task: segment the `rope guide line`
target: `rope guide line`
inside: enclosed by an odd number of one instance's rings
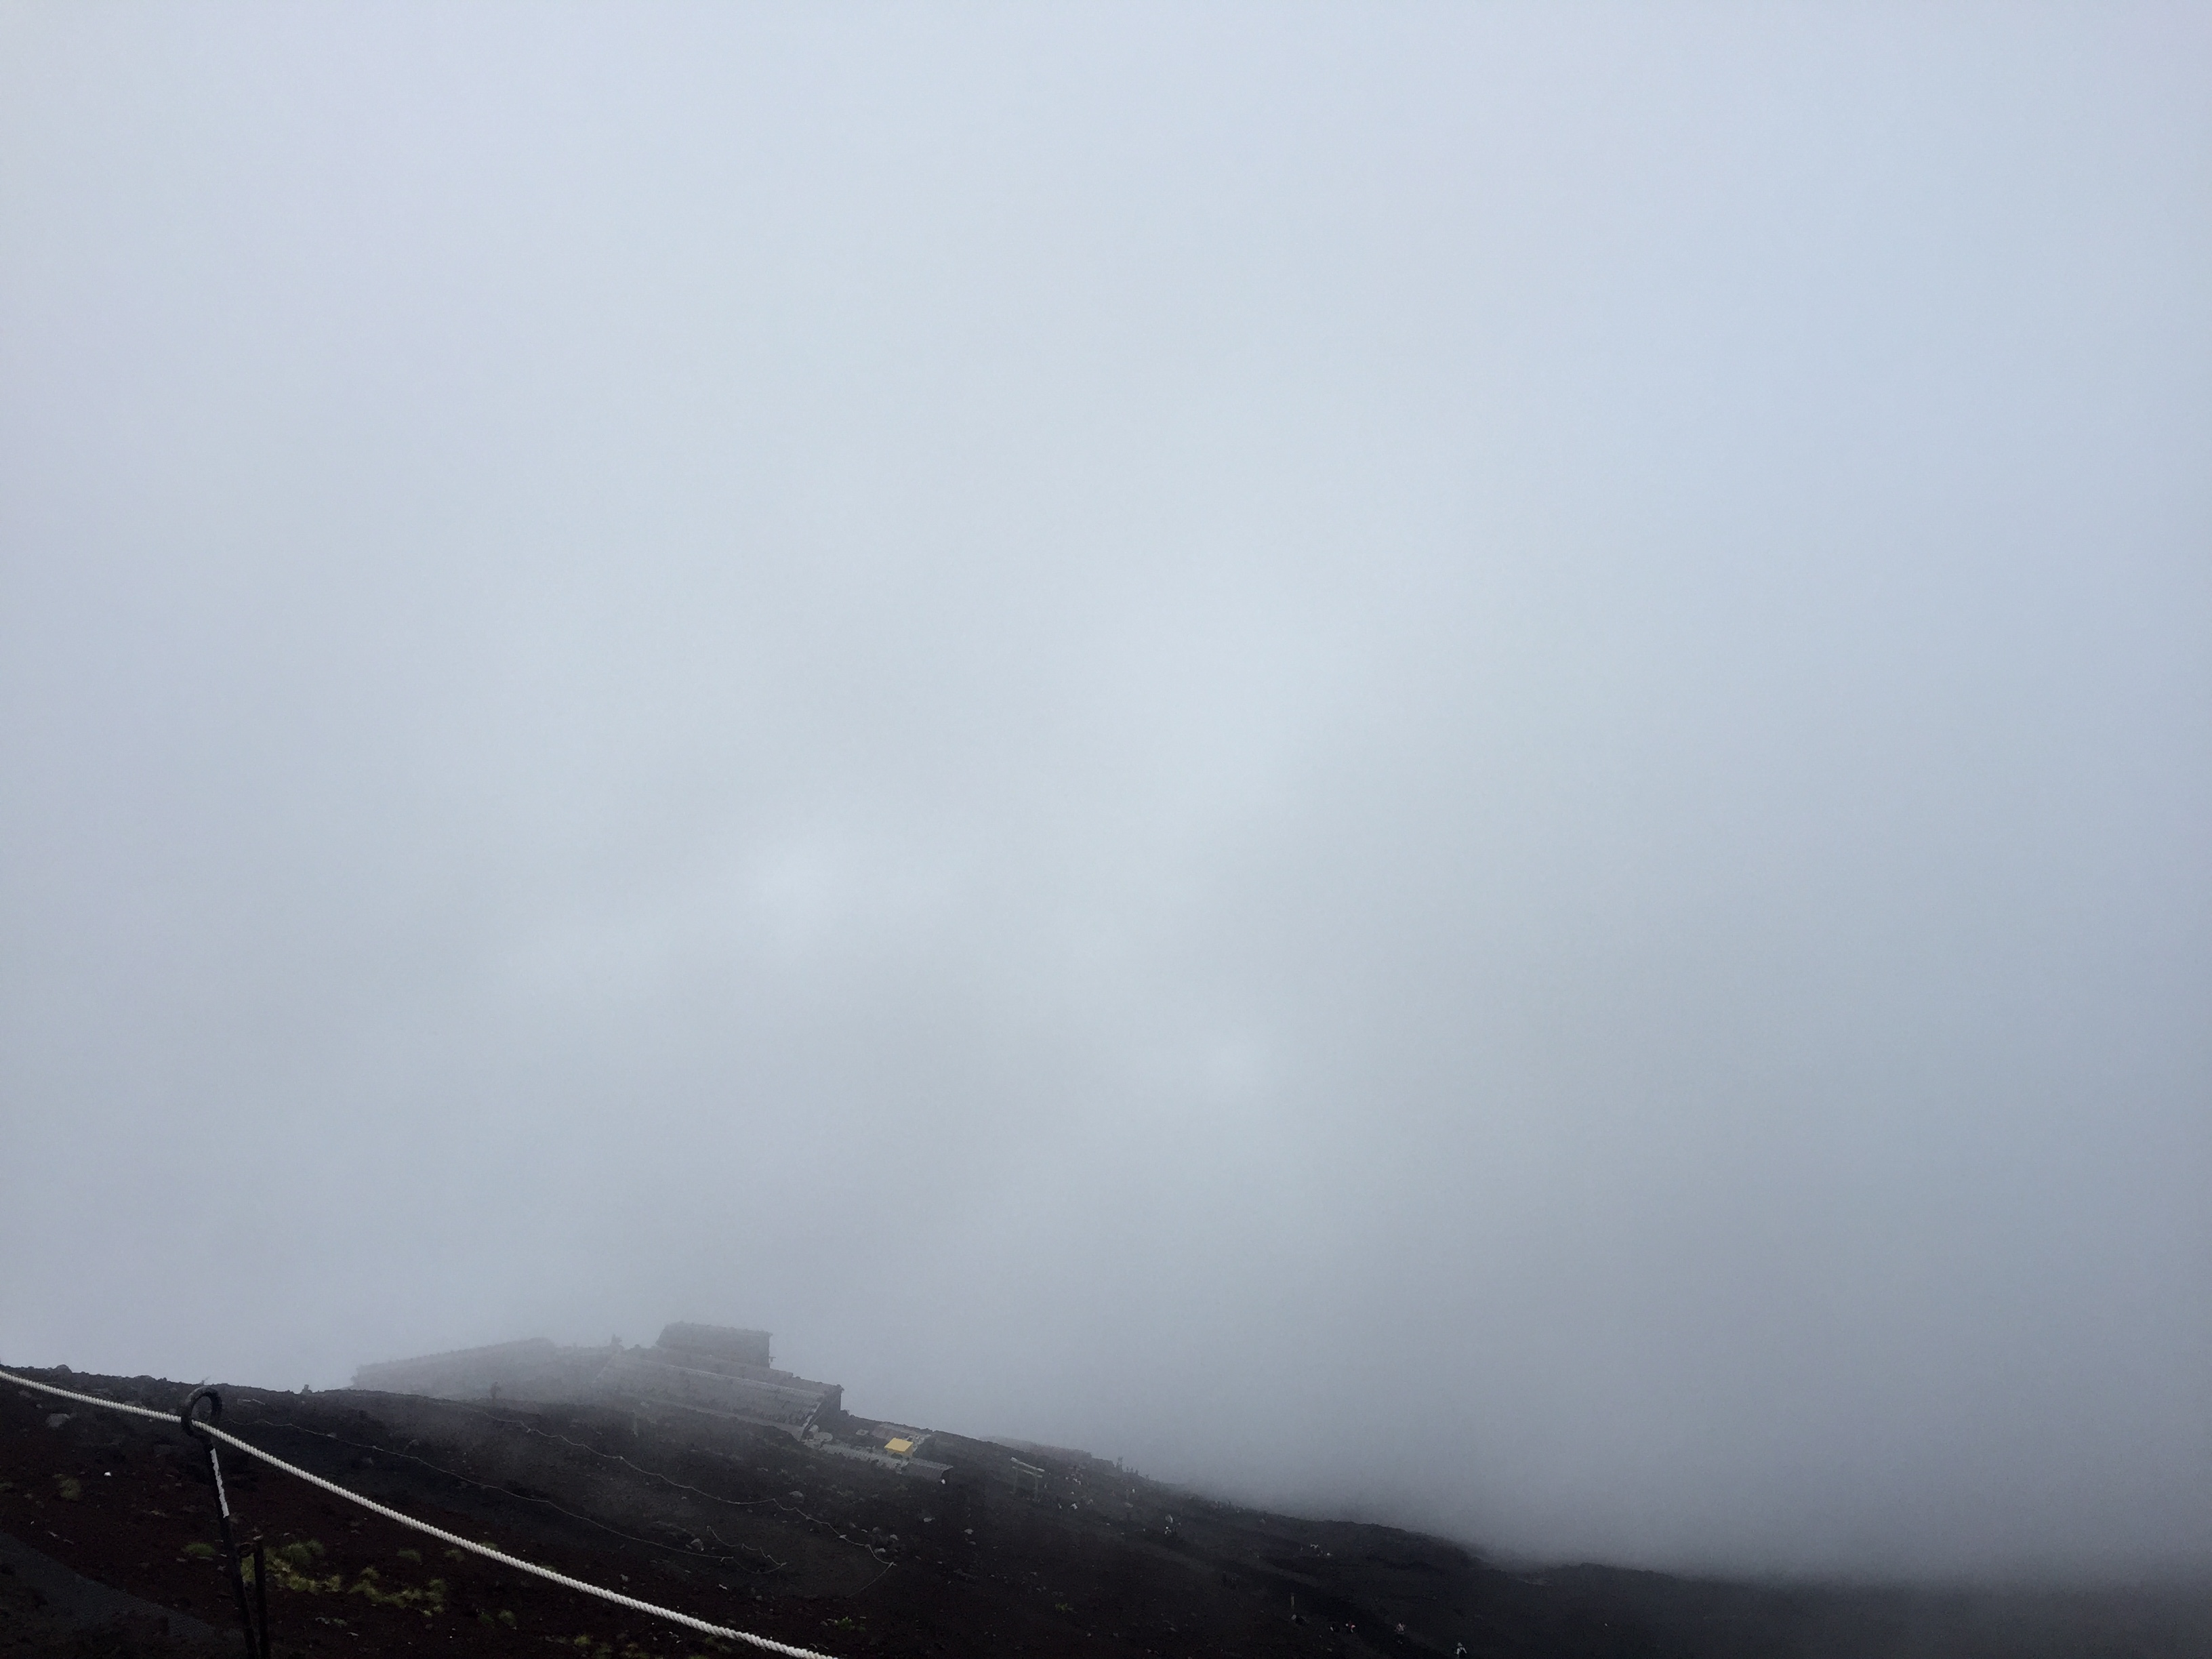
[[[787,1504],[773,1497],[741,1500],[711,1492],[642,1466],[618,1454],[605,1452],[579,1441],[456,1401],[447,1401],[445,1405],[528,1435],[550,1439],[593,1457],[621,1464],[636,1473],[669,1486],[729,1507],[746,1510],[769,1504],[781,1515],[796,1515],[811,1526],[824,1527],[841,1541],[862,1550],[888,1567],[892,1563],[878,1548],[863,1540],[849,1537],[834,1518],[818,1517],[802,1507]],[[259,1419],[283,1426],[299,1427],[277,1418]],[[756,1551],[780,1567],[784,1565],[763,1551]],[[709,1454],[726,1460],[726,1453]],[[370,1451],[385,1449],[366,1446]]]
[[[720,1638],[743,1643],[792,1659],[830,1659],[829,1656],[732,1627],[720,1626],[603,1588],[515,1557],[410,1516],[274,1456],[204,1420],[188,1416],[199,1398],[215,1398],[212,1389],[196,1390],[185,1407],[185,1416],[68,1390],[0,1370],[0,1379],[78,1403],[167,1422],[184,1421],[189,1432],[219,1441],[247,1455],[398,1523],[489,1560],[584,1594]],[[228,1542],[228,1502],[222,1507]],[[219,1499],[222,1493],[219,1468],[216,1477]]]
[[[261,1414],[251,1420],[260,1425],[328,1441],[331,1443],[409,1462],[453,1481],[514,1500],[543,1505],[559,1515],[631,1544],[666,1552],[690,1560],[703,1560],[757,1572],[763,1570],[750,1566],[737,1553],[705,1554],[656,1539],[629,1534],[562,1506],[551,1499],[492,1485],[433,1462],[410,1451],[373,1443],[351,1440],[280,1417]],[[770,1571],[787,1565],[765,1551],[749,1546],[727,1544],[709,1526],[702,1528],[702,1537],[711,1537],[723,1551],[745,1550],[770,1562]],[[257,1405],[262,1402],[248,1400],[247,1404]]]

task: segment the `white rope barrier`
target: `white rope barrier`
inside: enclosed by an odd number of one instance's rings
[[[177,1411],[162,1411],[67,1390],[0,1370],[0,1378],[60,1398],[84,1404],[173,1423],[179,1419]]]
[[[732,1627],[722,1626],[598,1586],[529,1562],[404,1515],[280,1459],[204,1420],[196,1420],[191,1427],[247,1455],[398,1523],[509,1568],[526,1572],[570,1589],[720,1638],[738,1642],[793,1659],[830,1659],[829,1656]],[[77,1403],[178,1424],[179,1414],[70,1391],[0,1370],[0,1379]]]

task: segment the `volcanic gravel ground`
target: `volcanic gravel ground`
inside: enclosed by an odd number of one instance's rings
[[[2212,1596],[2201,1590],[2014,1594],[1758,1587],[1590,1567],[1527,1575],[1498,1570],[1449,1542],[1392,1528],[1265,1515],[1161,1486],[1082,1454],[1021,1453],[1047,1470],[1041,1492],[1018,1492],[1007,1447],[937,1433],[924,1455],[954,1466],[943,1485],[716,1419],[657,1421],[612,1409],[225,1389],[224,1427],[278,1456],[431,1524],[564,1573],[713,1622],[838,1656],[1071,1655],[1158,1659],[1379,1659],[1432,1655],[1616,1656],[2086,1656],[2202,1659],[2212,1651]],[[0,1531],[20,1547],[0,1556],[0,1656],[165,1655],[241,1650],[204,1456],[177,1425],[73,1405],[0,1382]],[[229,1450],[222,1462],[240,1536],[275,1553],[268,1598],[276,1659],[432,1652],[623,1659],[718,1653],[728,1645],[456,1551]],[[52,1384],[173,1411],[189,1390],[180,1383],[39,1371]],[[137,1600],[103,1603],[95,1585]]]

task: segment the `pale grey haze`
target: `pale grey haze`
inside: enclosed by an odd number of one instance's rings
[[[523,1335],[647,1342],[672,1317],[757,1325],[864,1413],[1082,1446],[1212,1491],[1419,1525],[1528,1556],[1805,1573],[2135,1574],[2212,1565],[2212,20],[2204,6],[105,7],[9,8],[0,50],[0,1360],[326,1387],[363,1361]]]

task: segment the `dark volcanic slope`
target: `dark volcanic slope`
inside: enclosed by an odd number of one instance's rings
[[[1018,1493],[1006,1448],[938,1435],[927,1452],[955,1467],[941,1487],[725,1424],[658,1425],[603,1409],[470,1405],[372,1393],[291,1394],[229,1389],[224,1426],[301,1466],[433,1523],[563,1571],[715,1621],[838,1655],[1338,1656],[1498,1655],[1599,1656],[2138,1655],[2152,1659],[2212,1654],[2212,1596],[2136,1595],[2008,1596],[1756,1589],[1588,1567],[1525,1577],[1493,1570],[1450,1543],[1390,1528],[1274,1516],[1177,1493],[1091,1458],[1024,1452],[1048,1469],[1041,1497]],[[278,1656],[445,1652],[544,1655],[549,1640],[590,1658],[704,1653],[704,1638],[455,1552],[234,1454],[225,1455],[241,1526],[293,1558],[270,1576]],[[234,1632],[226,1582],[203,1550],[216,1538],[204,1465],[175,1427],[82,1407],[0,1384],[0,1530],[88,1578]],[[26,1594],[0,1600],[0,1655],[125,1651],[33,1620]],[[41,1381],[165,1408],[181,1401],[184,1385],[40,1371]]]

